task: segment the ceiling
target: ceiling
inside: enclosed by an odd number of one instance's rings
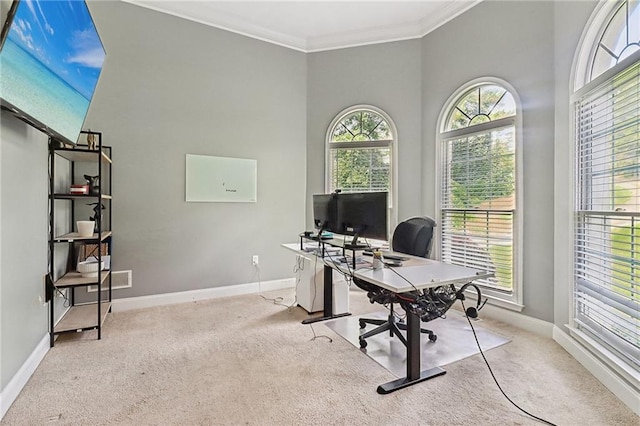
[[[156,0],[122,0],[130,3],[279,45],[304,52],[311,52],[393,41],[419,38],[432,31],[480,2],[481,0],[366,1],[254,1]]]

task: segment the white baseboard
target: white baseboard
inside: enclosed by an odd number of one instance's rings
[[[486,304],[479,313],[480,319],[484,316],[512,325],[516,327],[533,333],[538,335],[552,339],[554,324],[546,321],[524,315],[518,312],[488,304]]]
[[[616,374],[604,363],[595,356],[568,334],[558,327],[554,325],[553,332],[553,339],[569,353],[574,358],[582,365],[608,389],[619,399],[640,417],[640,393],[631,386]]]
[[[2,419],[30,378],[35,371],[50,348],[49,334],[47,333],[38,344],[34,350],[25,362],[5,387],[0,394],[0,420]]]
[[[562,347],[610,391],[627,406],[638,415],[640,415],[640,394],[631,386],[600,360],[569,335],[553,324],[512,311],[486,304],[480,313],[480,317],[486,316],[536,334],[552,339]]]
[[[258,282],[243,284],[178,292],[136,297],[116,299],[112,300],[112,312],[118,312],[135,309],[189,302],[249,294],[295,287],[295,278],[275,280],[258,283]]]
[[[252,283],[220,287],[189,291],[121,299],[114,299],[112,303],[112,311],[122,311],[141,308],[217,298],[264,292],[295,287],[295,278],[275,280],[259,283]],[[0,394],[0,420],[2,419],[42,360],[50,348],[48,332],[42,339],[35,349]]]

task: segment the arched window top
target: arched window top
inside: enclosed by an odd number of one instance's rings
[[[593,45],[594,49],[587,79],[587,82],[594,79],[632,54],[640,50],[640,2],[625,0],[616,4],[609,13],[608,20],[604,21],[601,27],[601,33],[599,37]]]
[[[396,160],[395,149],[396,151],[398,132],[392,119],[384,110],[372,105],[361,104],[351,106],[338,113],[327,128],[326,136],[325,179],[325,191],[329,193],[339,190],[346,193],[353,192],[365,192],[388,191],[390,195],[391,219],[392,224],[397,223],[397,214],[395,208],[397,204]]]
[[[388,122],[382,115],[375,111],[367,109],[357,109],[346,113],[339,118],[331,130],[330,143],[335,142],[360,142],[386,140],[390,140],[394,138]]]
[[[500,85],[493,83],[480,83],[464,91],[454,102],[445,121],[443,131],[449,131],[469,127],[507,117],[516,116],[516,103],[512,94],[506,89]]]
[[[580,45],[574,58],[573,78],[574,84],[574,91],[578,93],[587,84],[606,74],[605,79],[629,65],[636,60],[629,57],[640,58],[640,0],[622,0],[620,1],[602,1],[596,7],[582,35]]]

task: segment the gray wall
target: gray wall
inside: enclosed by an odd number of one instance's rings
[[[489,76],[503,79],[514,87],[522,102],[523,134],[523,165],[524,217],[523,244],[524,314],[547,321],[553,321],[553,210],[554,88],[554,33],[553,4],[549,2],[503,2],[485,1],[423,38],[423,113],[424,165],[426,170],[423,191],[424,209],[428,212],[435,211],[435,165],[432,160],[436,154],[435,136],[438,129],[438,117],[448,98],[460,87],[473,79]]]
[[[103,143],[113,146],[113,189],[114,267],[118,270],[133,270],[133,288],[116,292],[116,297],[127,297],[215,287],[259,281],[250,257],[260,255],[261,280],[271,280],[289,277],[293,260],[279,244],[295,239],[304,228],[305,175],[306,159],[306,60],[304,54],[121,2],[94,2],[91,9],[107,52],[107,60],[85,127],[104,131]],[[185,157],[186,153],[228,157],[258,159],[258,203],[185,203]]]
[[[422,149],[421,144],[422,135],[420,114],[421,104],[421,77],[420,40],[405,41],[308,54],[307,146],[307,194],[321,193],[325,192],[325,137],[332,120],[345,108],[358,104],[367,104],[375,106],[386,112],[395,123],[398,133],[398,220],[421,213],[421,178],[423,168],[421,162]],[[307,225],[312,226],[311,209],[311,196],[307,200]]]
[[[0,385],[3,390],[8,383],[46,334],[48,322],[47,309],[40,298],[44,298],[44,288],[43,277],[47,270],[48,210],[47,137],[33,128],[2,111],[0,116],[1,126],[0,157],[0,229],[1,233],[0,262]]]

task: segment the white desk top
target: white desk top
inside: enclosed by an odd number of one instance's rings
[[[381,287],[399,293],[408,292],[420,289],[450,284],[465,284],[474,280],[491,277],[495,274],[490,272],[446,263],[434,260],[414,257],[407,261],[403,262],[403,266],[397,267],[384,267],[383,269],[373,270],[370,262],[365,262],[357,266],[356,271],[350,271],[353,276]],[[281,244],[283,247],[312,260],[315,254],[300,250],[300,243]],[[329,266],[335,267],[332,262],[328,261]]]
[[[446,263],[434,260],[426,259],[426,263],[421,265],[414,266],[388,267],[376,270],[364,268],[354,271],[353,275],[358,278],[377,285],[383,288],[399,293],[414,291],[414,290],[451,284],[465,284],[477,279],[487,278],[495,275],[490,272]]]

